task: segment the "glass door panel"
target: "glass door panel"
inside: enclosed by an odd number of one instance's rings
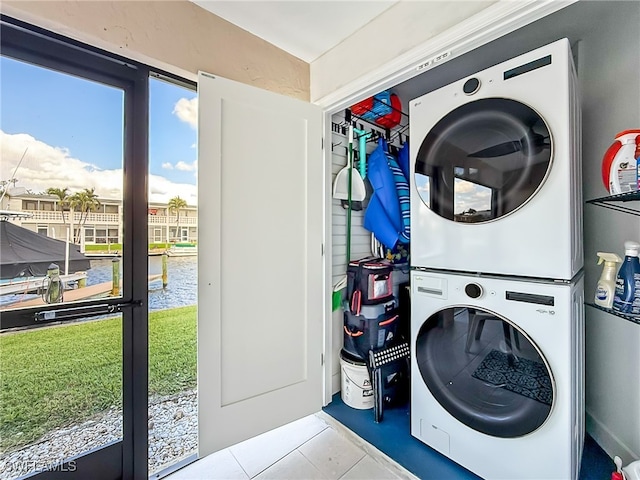
[[[141,297],[131,293],[134,280],[132,247],[126,253],[123,244],[132,245],[131,228],[124,229],[125,222],[132,223],[132,209],[124,209],[124,162],[127,157],[128,182],[145,183],[131,167],[132,152],[125,154],[125,132],[130,139],[136,122],[131,106],[132,69],[85,51],[7,23],[2,19],[0,135],[1,139],[0,186],[0,468],[2,479],[51,471],[91,478],[115,478],[121,478],[126,468],[121,445],[131,436],[131,398],[132,330],[133,309],[142,303]],[[127,198],[133,198],[130,186]],[[146,325],[146,314],[140,320]]]
[[[2,150],[0,169],[1,200],[0,207],[2,246],[0,253],[0,310],[4,311],[122,296],[124,278],[118,261],[123,255],[123,224],[122,209],[123,199],[124,91],[118,88],[3,56],[0,60],[2,72],[0,130]]]
[[[0,334],[0,479],[12,479],[43,471],[76,471],[76,462],[64,463],[70,459],[122,439],[122,317],[119,313],[97,317],[87,317],[44,327],[5,331]]]
[[[150,475],[157,474],[188,457],[196,455],[198,446],[197,387],[197,217],[197,179],[196,124],[197,99],[195,91],[164,80],[150,78],[149,167],[150,191],[148,210],[149,248],[149,411],[148,433],[149,449],[148,463]]]

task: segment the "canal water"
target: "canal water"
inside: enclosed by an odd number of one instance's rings
[[[197,256],[172,257],[167,257],[168,287],[163,288],[161,279],[154,280],[149,283],[149,310],[154,311],[184,306],[195,305],[197,301]],[[91,268],[87,272],[87,286],[112,281],[112,258],[101,258],[99,259],[91,259]],[[0,305],[10,308],[8,304],[37,297],[39,295],[5,295],[0,300]],[[162,256],[149,256],[149,275],[162,274]]]

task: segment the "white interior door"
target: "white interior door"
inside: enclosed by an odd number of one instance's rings
[[[203,456],[319,410],[322,405],[322,371],[321,358],[323,349],[322,252],[323,187],[321,110],[313,105],[201,72],[198,81],[199,121],[199,164],[198,359],[199,455]]]

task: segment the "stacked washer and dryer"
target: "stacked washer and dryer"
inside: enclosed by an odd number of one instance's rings
[[[580,108],[575,70],[568,39],[562,39],[410,101],[411,157],[411,310],[411,435],[485,479],[578,479],[584,436],[584,339]]]

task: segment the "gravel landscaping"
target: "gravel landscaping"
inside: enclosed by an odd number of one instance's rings
[[[13,479],[55,465],[59,465],[63,459],[75,456],[118,439],[122,438],[122,413],[117,410],[108,410],[94,418],[77,425],[51,431],[35,442],[16,450],[6,452],[0,456],[0,480]],[[149,474],[154,473],[197,451],[197,398],[195,390],[189,390],[173,395],[151,399],[149,407]]]

